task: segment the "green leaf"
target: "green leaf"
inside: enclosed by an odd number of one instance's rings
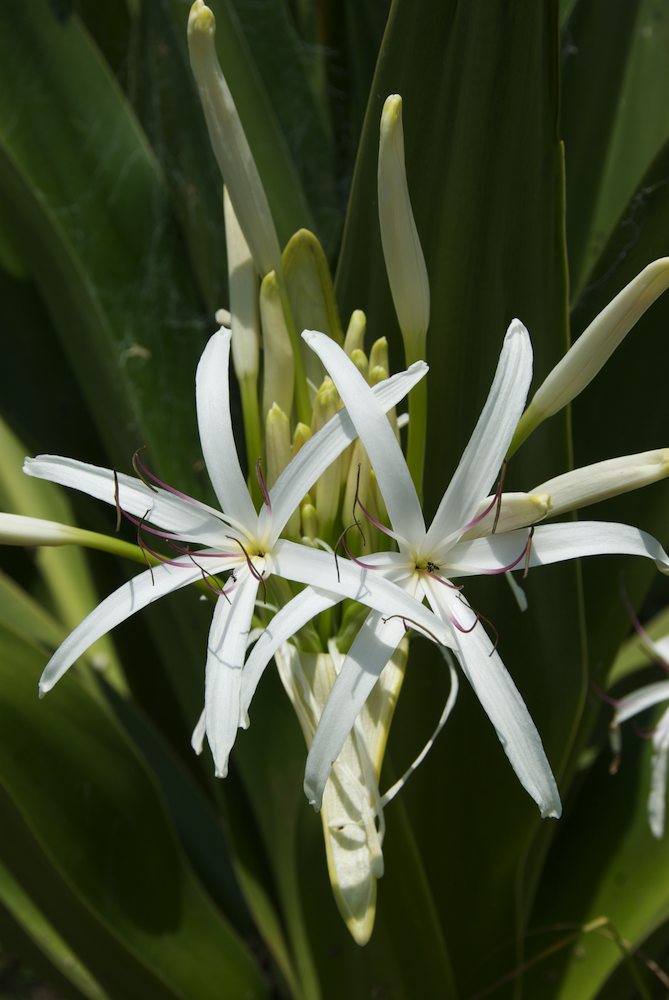
[[[647,810],[652,742],[640,740],[631,730],[623,734],[623,756],[619,773],[614,777],[607,775],[608,753],[603,753],[586,778],[570,813],[569,820],[549,857],[532,921],[536,951],[548,948],[568,932],[603,916],[609,923],[595,933],[576,935],[572,943],[538,964],[532,977],[526,983],[527,995],[550,998],[590,1000],[609,994],[601,991],[604,983],[617,966],[623,979],[627,971],[628,995],[640,996],[635,979],[644,962],[638,958],[622,964],[626,954],[633,954],[646,938],[669,917],[669,840],[655,840],[648,827]]]
[[[66,990],[73,985],[77,990],[76,996],[82,995],[93,1000],[103,1000],[108,996],[81,963],[59,933],[55,925],[47,921],[6,867],[0,863],[0,897],[3,905],[12,921],[23,929],[28,940],[34,947],[29,949],[31,961],[35,961],[35,953],[39,964],[47,962],[46,974],[66,981],[62,984]],[[5,913],[0,922],[5,942],[7,931]],[[13,929],[10,924],[10,936]]]
[[[152,447],[152,458],[168,480],[179,469],[184,487],[195,481],[191,465],[198,453],[191,397],[192,377],[201,342],[197,290],[182,265],[179,234],[155,158],[108,68],[75,15],[59,23],[44,0],[0,13],[0,90],[6,99],[0,98],[0,194],[4,226],[11,228],[28,269],[43,296],[104,441],[118,461],[128,464],[133,450],[144,442]]]
[[[632,0],[613,9],[605,0],[579,0],[565,25],[563,33],[564,77],[562,118],[567,168],[567,216],[572,295],[577,299],[591,278],[591,272],[615,226],[639,187],[640,181],[669,136],[669,122],[666,112],[666,96],[669,85],[669,65],[665,56],[669,39],[669,10],[662,0]],[[600,44],[605,31],[607,44]]]
[[[231,997],[263,996],[267,993],[254,960],[201,888],[179,848],[160,796],[147,770],[102,706],[88,695],[73,673],[42,703],[34,695],[41,661],[38,654],[4,631],[0,635],[0,711],[4,722],[0,751],[0,781],[4,803],[0,845],[3,861],[46,920],[57,924],[58,931],[111,996],[218,997],[223,981]]]

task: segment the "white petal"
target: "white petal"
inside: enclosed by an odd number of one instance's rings
[[[338,604],[342,599],[341,595],[310,587],[306,587],[274,616],[256,643],[244,667],[242,678],[240,723],[245,729],[248,724],[248,710],[257,686],[268,663],[278,648],[314,617],[323,611]]]
[[[616,704],[616,710],[611,725],[618,726],[628,719],[661,702],[669,700],[669,680],[652,683],[642,687],[619,700]]]
[[[428,531],[426,541],[426,552],[433,552],[438,563],[442,554],[476,514],[481,501],[487,496],[499,472],[524,406],[532,375],[532,350],[529,335],[522,323],[514,319],[507,331],[497,368],[489,394],[474,431]]]
[[[668,755],[669,751],[669,712],[665,712],[658,724],[653,740],[654,752],[651,765],[651,787],[648,804],[648,815],[650,828],[654,836],[659,839],[663,837],[665,825],[665,811]]]
[[[346,410],[341,410],[313,437],[305,443],[292,461],[284,470],[270,492],[272,507],[272,527],[274,538],[278,536],[295,508],[320,476],[357,436],[357,432]],[[423,362],[416,362],[407,369],[379,383],[371,390],[379,406],[385,413],[404,398],[410,390],[429,370]],[[270,516],[264,507],[260,514],[261,528]]]
[[[542,817],[560,817],[561,805],[558,790],[539,735],[520,694],[481,624],[477,623],[471,632],[455,631],[456,651],[464,672],[494,726],[503,748],[520,782],[540,808]],[[455,618],[463,628],[469,628],[476,622],[472,609],[451,591],[428,579],[430,600],[446,614]]]
[[[190,498],[184,499],[158,487],[150,488],[138,479],[117,472],[119,502],[122,509],[137,518],[143,519],[171,533],[179,534],[182,539],[199,543],[214,543],[217,537],[225,534],[227,527],[210,507]],[[78,490],[112,505],[116,505],[114,471],[98,467],[60,456],[40,455],[33,459],[26,458],[23,469],[26,474]]]
[[[166,565],[160,565],[137,576],[122,586],[108,597],[72,631],[54,654],[44,670],[39,686],[40,696],[49,691],[67,670],[94,642],[121,622],[161,597],[202,578],[202,571],[196,566],[185,568]],[[208,569],[214,574],[227,567],[225,560],[213,560]]]
[[[528,564],[533,567],[586,556],[611,554],[634,555],[653,559],[658,569],[664,573],[669,573],[669,558],[657,540],[650,535],[632,526],[611,522],[589,522],[583,521],[538,526],[533,533]],[[449,554],[447,575],[454,576],[489,574],[502,571],[516,561],[515,570],[523,570],[526,559],[519,558],[528,539],[528,530],[520,530],[501,535],[497,535],[457,544]]]
[[[309,346],[319,356],[335,384],[359,436],[367,451],[394,530],[414,545],[418,545],[426,532],[421,507],[406,462],[388,419],[375,400],[371,389],[354,364],[331,338],[314,331],[304,331],[302,335]]]
[[[240,698],[242,670],[259,581],[243,567],[237,571],[238,581],[228,598],[222,596],[217,599],[208,639],[205,686],[205,711],[206,733],[214,761],[216,777],[227,776],[229,754],[236,737],[240,715]]]
[[[230,410],[229,391],[229,373],[230,331],[222,328],[209,339],[198,365],[196,379],[196,395],[198,424],[202,449],[210,480],[223,510],[252,531],[257,523],[257,516],[240,465],[235,443]]]
[[[339,673],[322,713],[307,759],[304,783],[305,793],[311,805],[320,809],[323,792],[332,766],[385,665],[391,657],[405,633],[402,622],[396,619],[384,621],[381,613],[373,612],[368,616],[353,643]]]
[[[200,755],[203,750],[204,739],[206,734],[206,729],[205,712],[203,708],[192,734],[191,741],[191,745],[196,754]]]
[[[339,558],[336,565],[333,555],[282,539],[276,543],[272,555],[274,565],[272,572],[299,583],[309,584],[354,600],[382,613],[390,620],[395,618],[402,619],[407,625],[418,629],[434,640],[444,645],[452,646],[451,630],[424,606],[374,569],[364,569],[345,559]]]

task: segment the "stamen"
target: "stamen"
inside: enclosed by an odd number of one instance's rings
[[[356,525],[350,525],[344,529],[339,537],[334,548],[333,553],[337,575],[337,581],[340,582],[340,573],[338,563],[337,549],[341,543],[349,560],[364,569],[375,570],[379,569],[378,566],[364,563],[361,559],[353,555],[346,541],[346,535],[348,531],[352,529]]]
[[[231,577],[233,581],[232,585],[227,592],[224,587],[214,586],[209,580],[214,579],[218,585],[218,578],[213,574],[207,573],[205,569],[199,565],[192,554],[190,556],[192,563],[201,571],[203,582],[215,595],[224,597],[229,604],[231,604],[228,594],[233,590],[237,582],[233,570]]]
[[[141,451],[145,450],[146,446],[142,446],[134,452],[132,459],[132,466],[136,475],[152,492],[156,493],[158,492],[153,485],[144,478],[141,471],[144,471],[147,475],[151,475],[148,470],[140,460],[139,455]]]
[[[531,556],[532,542],[535,529],[534,524],[530,528],[528,540],[526,547],[525,560],[523,575],[523,579],[527,578],[530,566],[529,565]]]
[[[406,630],[408,631],[407,621],[419,632],[428,635],[437,645],[441,645],[435,634],[430,631],[426,626],[419,624],[413,619],[403,615],[397,614],[393,614],[380,619],[384,624],[393,619],[400,618],[404,624]]]
[[[364,548],[366,544],[366,540],[362,526],[356,516],[356,507],[359,503],[362,508],[359,498],[359,490],[361,470],[361,466],[359,462],[357,468],[356,486],[353,504],[352,507],[352,515],[354,524],[358,529],[360,533],[362,541],[362,547]]]
[[[495,534],[497,527],[501,511],[501,499],[504,482],[508,465],[507,461],[505,460],[502,465],[500,475],[497,486],[496,492],[497,508],[491,534]]]
[[[270,495],[262,470],[261,461],[259,457],[256,461],[255,468],[256,477],[262,494],[265,505],[271,514],[272,509]]]
[[[525,558],[529,563],[529,555],[527,555],[531,545],[531,540],[534,533],[534,525],[529,530],[528,539],[518,557],[506,566],[494,569],[482,570],[480,571],[482,575],[497,575],[508,572],[518,566],[521,561]]]
[[[491,533],[494,534],[498,524],[501,508],[501,500],[504,480],[506,474],[507,462],[505,461],[502,466],[494,495],[490,503],[483,512],[475,517],[465,525],[463,531],[467,531],[482,521],[493,509],[497,504],[497,509]]]
[[[624,587],[621,575],[620,590],[622,600],[629,618],[635,630],[644,644],[644,650],[653,660],[667,672],[669,672],[669,663],[655,653],[653,648],[654,644],[650,636],[640,621]]]
[[[430,571],[430,566],[435,565],[428,562],[427,569],[421,571],[426,576],[446,586],[450,589],[458,591],[462,591],[465,585],[456,585],[449,580],[442,577],[435,572]]]
[[[263,575],[256,569],[249,554],[241,541],[233,536],[225,535],[228,538],[240,546],[246,560],[249,570],[252,575],[263,587],[263,599],[266,603],[267,597],[266,582]]]
[[[195,499],[171,486],[157,477],[142,461],[139,457],[140,452],[147,446],[143,446],[134,453],[132,461],[133,468],[141,481],[150,489],[154,492],[159,492],[144,478],[145,476],[160,487],[175,496],[189,503],[197,505],[198,503]]]
[[[155,586],[155,580],[152,565],[149,558],[141,536],[141,521],[137,528],[137,539],[138,545],[151,575],[152,586]]]
[[[119,498],[119,488],[118,475],[116,470],[113,470],[114,484],[114,498],[116,509],[116,532],[118,533],[120,530],[122,518],[122,511]]]

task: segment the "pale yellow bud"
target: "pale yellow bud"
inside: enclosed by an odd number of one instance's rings
[[[427,270],[412,210],[406,176],[402,119],[402,100],[397,94],[386,98],[381,118],[378,169],[378,203],[382,245],[390,288],[408,359],[413,360],[424,357],[426,332],[429,324],[430,298]]]
[[[390,363],[389,356],[388,343],[387,338],[383,337],[376,340],[372,346],[369,356],[369,365],[370,369],[377,367],[381,367],[388,373],[390,369]]]
[[[344,342],[344,349],[349,358],[355,349],[364,349],[364,341],[366,329],[366,316],[362,310],[354,310],[350,318]]]
[[[191,66],[195,77],[209,133],[210,141],[242,230],[250,248],[257,271],[262,276],[281,267],[280,248],[269,205],[258,171],[231,93],[219,66],[215,46],[215,19],[211,10],[200,0],[195,0],[191,8],[188,23],[188,41]]]
[[[327,539],[332,529],[338,513],[344,458],[340,455],[321,476],[315,486],[315,501],[321,532],[321,538]],[[315,396],[312,420],[312,431],[314,435],[340,409],[341,401],[336,389],[330,378],[326,377]]]
[[[290,414],[293,402],[295,371],[293,351],[284,316],[276,273],[272,271],[263,278],[260,289],[260,312],[263,334],[263,412],[265,416],[275,401],[286,414]]]
[[[375,366],[370,368],[368,379],[369,383],[372,387],[376,385],[380,382],[386,380],[389,376],[388,370],[384,367],[380,365]],[[394,413],[394,408],[392,412]]]
[[[293,436],[292,449],[292,457],[294,457],[305,443],[312,437],[312,432],[309,426],[301,422],[296,425]]]
[[[279,475],[291,460],[291,449],[290,430],[288,417],[278,405],[274,404],[270,409],[265,420],[265,443],[267,463],[267,484],[270,488],[276,481]]]
[[[311,502],[305,501],[300,508],[300,513],[301,533],[303,538],[313,540],[320,537],[319,520],[316,509]]]
[[[363,350],[355,349],[351,355],[351,360],[363,377],[367,379],[369,364],[367,357]]]

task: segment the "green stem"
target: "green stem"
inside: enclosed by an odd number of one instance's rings
[[[407,457],[407,464],[420,501],[423,499],[423,482],[427,428],[428,390],[427,380],[424,376],[411,391],[409,395],[409,415]],[[407,354],[406,360],[407,366],[420,359],[420,354],[412,357]]]
[[[263,440],[257,389],[257,376],[251,374],[241,379],[239,383],[243,417],[246,451],[248,466],[248,477],[249,489],[256,507],[263,502],[260,488],[255,472],[256,461],[264,457]]]

